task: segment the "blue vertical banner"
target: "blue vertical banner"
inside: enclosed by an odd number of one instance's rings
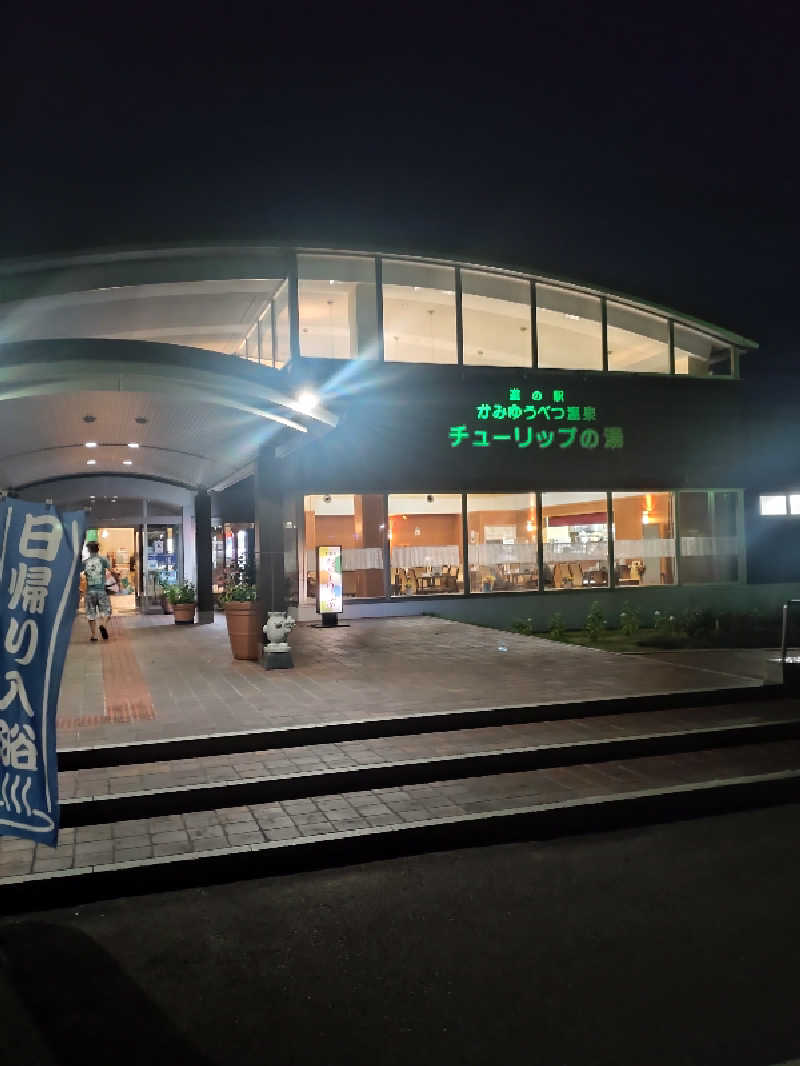
[[[86,525],[85,511],[58,513],[50,506],[7,498],[0,501],[0,834],[20,836],[53,846],[57,840],[59,817],[55,719],[63,668],[77,606],[79,587],[78,577]]]

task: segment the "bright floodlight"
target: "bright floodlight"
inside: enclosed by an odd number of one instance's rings
[[[297,396],[297,406],[298,410],[304,413],[309,413],[319,404],[319,397],[309,390],[304,390]]]

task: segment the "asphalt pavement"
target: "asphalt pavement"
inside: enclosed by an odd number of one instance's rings
[[[537,843],[470,849],[110,902],[7,919],[0,924],[0,1021],[7,1061],[17,1066],[103,1062],[325,1066],[529,1063],[551,1066],[740,1066],[767,1066],[800,1056],[800,908],[798,898],[800,806],[795,805],[633,830]]]

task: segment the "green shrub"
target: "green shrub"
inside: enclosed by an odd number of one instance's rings
[[[196,590],[194,584],[185,581],[184,583],[168,586],[166,594],[169,601],[172,605],[179,604],[191,604],[196,602]]]
[[[606,621],[603,614],[601,605],[599,601],[594,601],[591,605],[584,624],[584,629],[590,640],[595,641],[599,640],[606,626]]]
[[[548,630],[548,634],[551,639],[563,641],[566,637],[566,627],[562,616],[559,612],[555,612],[550,619],[550,624]]]
[[[700,636],[705,636],[713,632],[716,627],[717,621],[715,614],[710,608],[700,608],[702,609],[687,610],[683,620],[683,627],[688,636],[694,638]]]
[[[531,617],[526,619],[521,619],[513,620],[511,624],[511,628],[513,632],[523,635],[532,636],[534,632],[533,623]]]
[[[637,611],[633,609],[627,601],[623,603],[619,618],[619,627],[622,633],[627,637],[632,637],[640,630],[640,617]]]
[[[671,614],[668,615],[656,610],[653,616],[653,627],[657,634],[663,635],[676,636],[681,635],[682,631],[682,627],[677,617]]]

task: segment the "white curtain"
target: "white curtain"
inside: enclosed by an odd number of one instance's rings
[[[673,557],[675,553],[674,538],[648,538],[646,539],[615,539],[615,558],[619,561],[629,558],[640,558],[651,557],[655,558],[668,557]]]
[[[491,543],[487,544],[471,545],[469,549],[470,563],[475,563],[479,565],[494,565],[508,563],[537,563],[537,549],[535,544],[526,543],[508,544]]]
[[[391,555],[391,566],[401,568],[452,565],[460,565],[459,549],[458,545],[447,545],[445,546],[421,546],[392,548]]]
[[[344,571],[371,570],[383,570],[383,550],[379,547],[369,547],[371,548],[342,549],[342,567]],[[313,574],[316,570],[316,554],[314,548],[306,551],[306,569]]]
[[[735,536],[704,537],[700,536],[681,536],[681,555],[685,557],[729,556],[738,554],[739,548],[739,539]]]

